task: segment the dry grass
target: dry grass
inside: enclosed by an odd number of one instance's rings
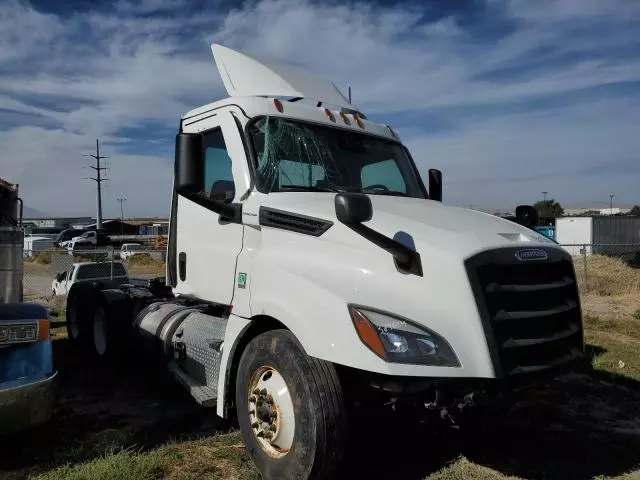
[[[166,271],[166,262],[160,259],[154,259],[150,254],[139,254],[131,257],[126,260],[127,268],[132,275],[145,275],[164,276]]]
[[[425,480],[466,480],[470,479],[479,480],[518,480],[518,477],[506,476],[490,468],[475,464],[464,457],[460,458],[426,478]]]
[[[586,276],[585,280],[585,268],[583,258],[579,257],[574,258],[574,263],[581,292],[603,296],[628,295],[640,295],[640,268],[633,268],[620,259],[601,255],[591,255],[587,257]]]
[[[237,433],[215,435],[206,439],[167,444],[157,449],[143,453],[127,450],[109,454],[89,462],[73,465],[66,465],[34,477],[34,480],[102,480],[123,479],[150,480],[160,478],[170,480],[220,479],[231,480],[256,480],[261,477],[251,464]]]

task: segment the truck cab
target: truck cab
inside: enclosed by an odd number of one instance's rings
[[[455,384],[466,395],[481,381],[492,382],[554,370],[583,356],[581,312],[571,257],[551,240],[531,229],[530,207],[518,208],[516,222],[442,203],[442,172],[432,167],[426,186],[411,154],[392,127],[371,121],[330,82],[286,66],[269,64],[214,43],[212,51],[229,98],[184,113],[177,132],[175,168],[167,258],[166,290],[150,289],[154,303],[134,312],[124,328],[135,340],[155,345],[176,377],[201,405],[214,407],[220,416],[236,415],[251,456],[265,478],[328,478],[338,465],[346,436],[346,405],[352,398],[417,399],[418,405],[432,404],[442,388]],[[106,311],[122,311],[138,293],[108,289],[93,311],[100,321],[92,323],[88,298],[96,298],[95,293],[72,289],[68,317],[87,332],[103,326]]]
[[[23,242],[22,201],[18,195],[18,186],[0,178],[0,435],[14,434],[40,425],[52,418],[56,371],[53,366],[52,345],[49,314],[42,304],[24,302],[23,293]]]

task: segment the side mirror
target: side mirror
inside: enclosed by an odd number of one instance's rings
[[[524,226],[531,228],[538,224],[538,216],[537,212],[535,208],[529,205],[520,205],[516,207],[515,215],[516,213],[516,222]]]
[[[366,194],[356,193],[340,193],[335,196],[335,207],[336,215],[339,221],[347,225],[353,225],[363,223],[371,220],[373,213],[373,207],[370,199]]]
[[[385,250],[393,256],[396,266],[405,272],[421,276],[423,275],[420,255],[403,244],[378,232],[363,224],[371,219],[373,214],[373,209],[370,197],[366,194],[349,192],[351,193],[338,193],[335,197],[335,211],[338,220],[352,230],[374,244]]]
[[[204,172],[202,134],[177,133],[176,137],[175,150],[175,170],[174,172],[176,188],[197,193],[202,191],[204,187]]]
[[[430,199],[437,201],[442,201],[442,172],[437,169],[429,169],[428,173],[429,185],[429,195]]]

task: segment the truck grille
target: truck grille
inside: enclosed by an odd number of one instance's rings
[[[583,355],[583,336],[580,304],[573,266],[569,255],[555,249],[545,250],[548,255],[546,260],[521,261],[515,253],[519,250],[510,248],[484,252],[467,262],[467,266],[498,376],[507,376],[535,372],[556,366]]]

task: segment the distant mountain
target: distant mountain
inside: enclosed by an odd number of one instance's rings
[[[32,218],[44,218],[51,217],[51,215],[29,207],[25,206],[23,209],[23,218],[27,219]]]

